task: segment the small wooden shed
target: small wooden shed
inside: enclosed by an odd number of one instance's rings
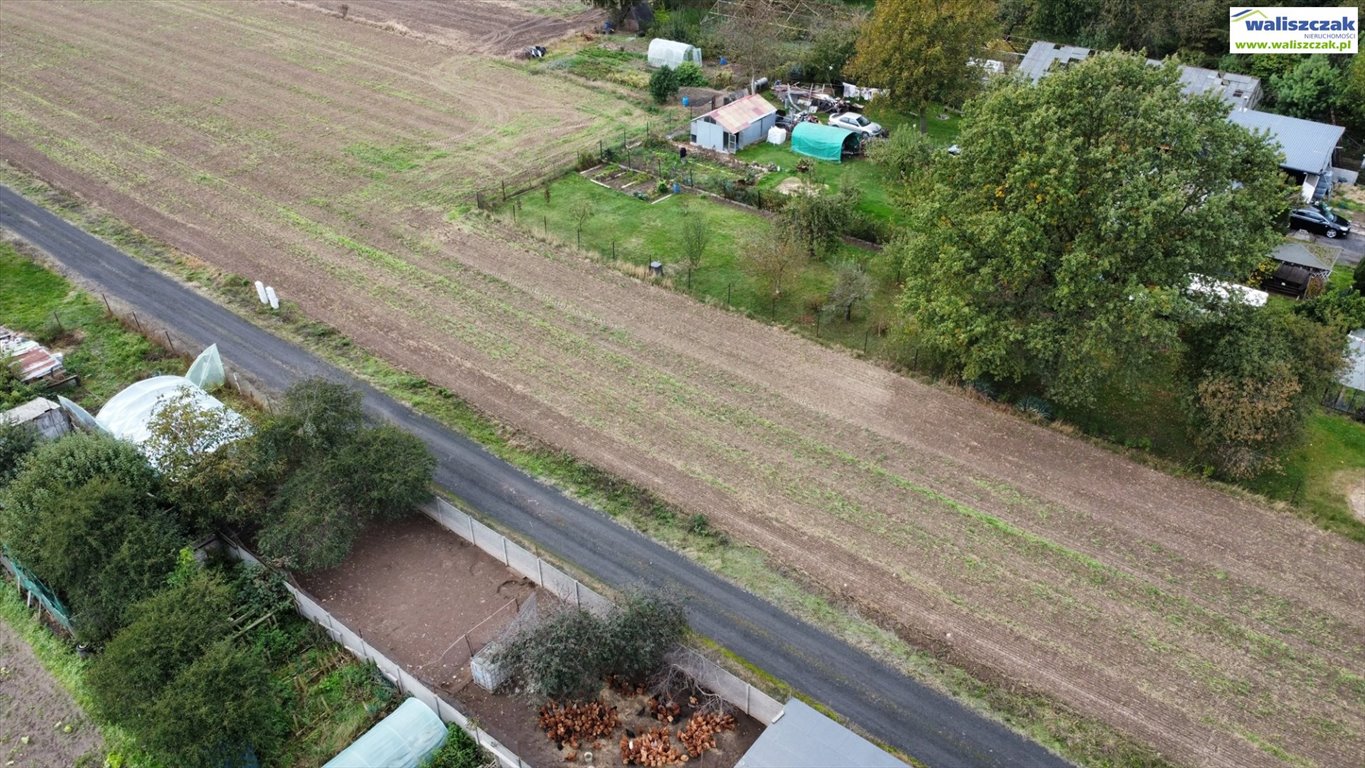
[[[769,129],[777,123],[777,108],[760,95],[751,94],[695,118],[691,121],[690,137],[691,143],[703,148],[725,153],[734,153],[751,144],[765,140]]]

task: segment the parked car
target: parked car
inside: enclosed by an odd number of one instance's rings
[[[1290,214],[1290,224],[1291,228],[1301,229],[1331,238],[1346,237],[1350,234],[1350,222],[1323,206],[1320,205],[1293,210]]]
[[[877,123],[871,121],[861,114],[854,112],[846,112],[841,114],[834,115],[829,118],[829,125],[860,133],[867,137],[878,137],[886,135],[885,130]]]

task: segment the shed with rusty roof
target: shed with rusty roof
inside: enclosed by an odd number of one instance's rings
[[[703,148],[725,153],[734,153],[751,144],[765,140],[768,130],[776,124],[777,108],[760,95],[750,94],[693,119],[691,123],[691,143]]]

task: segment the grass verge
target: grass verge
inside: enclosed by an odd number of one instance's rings
[[[1171,765],[1158,754],[1108,726],[1048,698],[1017,689],[1006,682],[984,680],[912,646],[894,632],[879,626],[852,607],[771,563],[760,550],[731,541],[722,532],[711,529],[705,518],[689,517],[653,495],[487,417],[449,391],[392,366],[356,346],[336,330],[307,319],[297,307],[287,304],[278,314],[263,310],[246,280],[217,271],[192,257],[166,248],[105,213],[82,204],[40,182],[4,168],[0,179],[81,227],[100,236],[139,259],[167,271],[259,325],[321,355],[407,405],[480,442],[494,454],[681,553],[808,622],[821,627],[917,679],[1006,724],[1079,764],[1107,768],[1132,768]],[[734,661],[751,672],[756,683],[778,692],[792,688],[737,657]]]

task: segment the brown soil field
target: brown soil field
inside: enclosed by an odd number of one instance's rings
[[[225,270],[272,283],[284,297],[394,363],[457,393],[488,413],[698,513],[833,593],[857,602],[908,638],[985,675],[1048,694],[1192,765],[1354,765],[1365,747],[1365,547],[1322,531],[1286,512],[1139,465],[1113,453],[758,323],[653,287],[452,210],[473,185],[552,164],[572,142],[612,128],[631,109],[577,85],[287,5],[10,3],[0,24],[0,157],[100,205],[145,232]]]
[[[44,668],[24,640],[6,622],[0,621],[0,765],[30,768],[69,768],[76,765],[98,765],[102,758],[103,738],[67,692]],[[3,583],[0,588],[11,588],[13,584]]]
[[[465,671],[470,656],[499,635],[516,617],[519,606],[536,590],[535,585],[421,514],[403,520],[367,529],[342,565],[298,578],[300,584],[325,609],[419,679],[448,692],[456,691],[468,676]]]
[[[346,20],[375,25],[391,31],[454,47],[464,51],[497,55],[513,53],[532,45],[546,45],[569,34],[588,32],[600,26],[606,15],[603,11],[589,8],[577,0],[382,0],[317,0],[283,1],[303,8],[339,14],[342,5],[347,6]]]

